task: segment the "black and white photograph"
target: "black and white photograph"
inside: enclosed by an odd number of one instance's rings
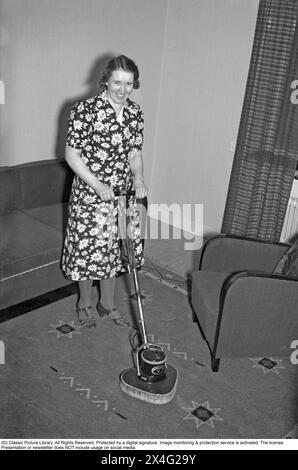
[[[201,453],[217,450],[298,450],[298,0],[0,0],[0,450],[96,450],[100,465],[172,464],[198,465]],[[147,451],[143,460],[135,456]]]

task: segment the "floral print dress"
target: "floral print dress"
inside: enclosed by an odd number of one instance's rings
[[[105,88],[100,94],[81,102],[77,102],[70,111],[67,144],[71,147],[82,150],[81,158],[90,171],[103,183],[118,191],[131,189],[133,181],[133,176],[130,169],[129,158],[135,151],[141,151],[143,144],[143,130],[144,124],[143,115],[139,105],[128,99],[123,110],[122,123],[118,122],[115,111],[107,99],[107,91]],[[68,210],[68,220],[62,256],[62,269],[68,278],[75,281],[84,280],[91,280],[115,277],[118,273],[125,270],[120,253],[120,236],[117,223],[118,217],[118,197],[113,201],[103,202],[95,191],[76,174],[73,181]],[[129,208],[127,212],[129,219],[130,235],[133,240],[135,258],[137,266],[143,264],[143,251],[137,210],[134,198],[128,197]]]

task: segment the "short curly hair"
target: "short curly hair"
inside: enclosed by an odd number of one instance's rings
[[[103,74],[101,79],[101,83],[106,83],[109,79],[113,71],[121,69],[122,70],[133,73],[134,77],[134,81],[133,86],[134,89],[138,89],[140,85],[139,78],[139,72],[138,68],[133,60],[129,59],[126,55],[120,55],[111,59],[108,63]]]

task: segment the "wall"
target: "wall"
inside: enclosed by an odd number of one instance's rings
[[[0,105],[0,147],[1,165],[52,158],[63,158],[67,113],[73,101],[94,93],[94,81],[103,62],[110,54],[124,53],[134,58],[141,71],[141,89],[133,96],[143,107],[146,119],[144,156],[146,177],[150,191],[150,203],[204,203],[204,225],[215,231],[220,227],[233,156],[231,141],[236,140],[252,44],[258,4],[258,0],[86,0],[0,0],[0,78],[5,84],[5,105]]]
[[[220,229],[233,157],[232,142],[236,141],[250,59],[258,6],[258,0],[170,0],[168,3],[159,105],[158,123],[154,151],[154,165],[151,180],[152,203],[204,203],[204,225],[206,230],[216,231]]]
[[[78,98],[93,94],[94,79],[106,56],[124,53],[135,60],[141,71],[141,89],[135,92],[134,99],[142,104],[146,118],[146,147],[145,154],[147,179],[150,179],[154,136],[155,130],[157,102],[156,90],[159,84],[166,5],[166,1],[153,0],[64,0],[0,0],[2,32],[5,36],[5,47],[1,50],[6,62],[0,73],[0,78],[6,81],[6,103],[2,109],[1,140],[1,164],[15,164],[28,161],[63,157],[66,117],[70,104]]]

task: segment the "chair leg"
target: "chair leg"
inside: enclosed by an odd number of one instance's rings
[[[211,368],[213,372],[218,372],[220,363],[220,359],[213,357],[212,356],[211,363]]]

